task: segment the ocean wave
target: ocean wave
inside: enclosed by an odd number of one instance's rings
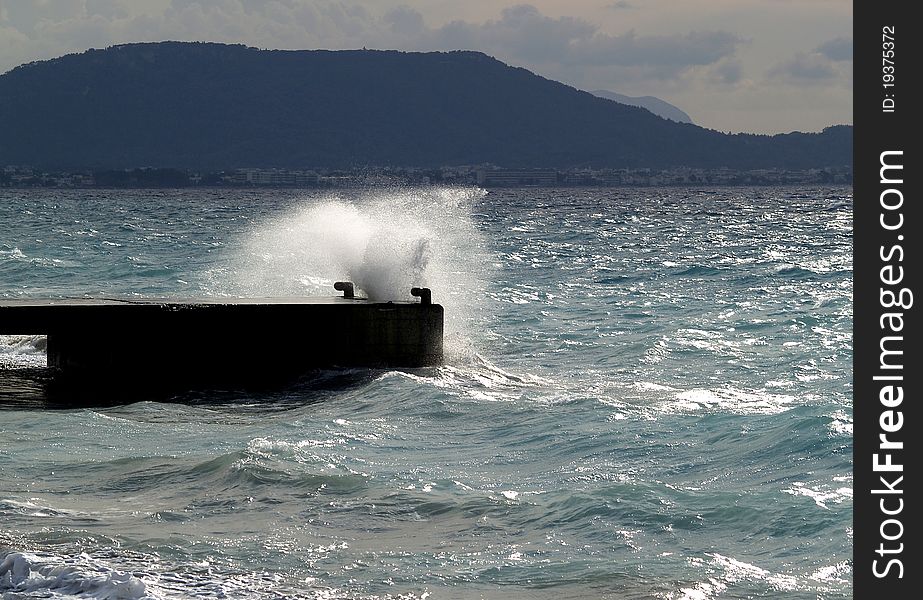
[[[9,598],[71,597],[66,586],[47,581],[51,569],[74,567],[73,578],[132,573],[150,598],[361,599],[481,596],[599,598],[849,597],[852,538],[850,361],[851,261],[848,213],[823,211],[831,197],[791,204],[773,189],[556,191],[495,189],[490,192],[427,190],[305,191],[250,189],[99,192],[44,190],[14,201],[36,211],[33,219],[1,219],[0,292],[8,298],[75,293],[193,295],[332,293],[330,283],[351,271],[420,272],[446,312],[445,365],[422,369],[320,370],[280,390],[198,390],[155,402],[139,402],[145,381],[119,389],[124,406],[60,410],[6,402],[0,423],[5,494],[0,497],[0,548],[27,556],[36,591],[16,591],[7,566]],[[2,338],[0,361],[41,361],[45,352],[37,337]],[[20,370],[3,373],[0,401],[44,383],[38,375]],[[357,236],[355,260],[336,269],[320,255]],[[83,262],[79,271],[31,263],[36,256]],[[240,353],[273,353],[258,340],[240,339]]]
[[[690,584],[679,586],[679,590],[666,595],[667,600],[710,600],[729,596],[738,597],[764,596],[766,589],[781,597],[822,597],[827,593],[837,594],[848,581],[844,578],[852,571],[847,561],[818,568],[814,572],[802,574],[782,573],[772,571],[741,559],[714,552],[703,556],[689,559],[690,565],[702,571],[703,580]]]
[[[331,447],[344,442],[336,440],[271,441],[263,438],[252,439],[246,449],[199,460],[194,457],[131,457],[73,467],[94,475],[91,487],[105,493],[134,494],[164,489],[185,490],[187,501],[196,504],[204,497],[231,491],[229,511],[248,493],[254,494],[266,489],[274,489],[281,493],[293,493],[305,490],[321,490],[334,494],[351,494],[367,486],[367,476],[349,466],[346,462],[334,463],[335,458],[327,454]]]
[[[41,335],[0,335],[0,353],[23,354],[43,354],[47,349],[47,336]]]
[[[0,551],[0,589],[4,594],[4,598],[12,594],[38,594],[42,596],[92,598],[102,600],[134,600],[146,597],[146,584],[131,573],[114,570],[93,560],[86,554],[71,558],[7,551]]]
[[[47,337],[43,335],[0,335],[0,369],[7,368],[38,368],[45,367],[47,363],[46,355],[47,345]]]
[[[688,276],[698,276],[707,277],[733,273],[726,269],[703,265],[694,265],[675,273],[675,276],[687,277]]]

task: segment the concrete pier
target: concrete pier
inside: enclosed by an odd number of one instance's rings
[[[107,299],[31,300],[0,301],[0,334],[47,334],[48,365],[69,378],[136,380],[136,384],[231,384],[257,382],[297,375],[317,367],[422,367],[443,363],[443,308],[421,297],[421,302],[375,303],[359,298],[145,300]]]

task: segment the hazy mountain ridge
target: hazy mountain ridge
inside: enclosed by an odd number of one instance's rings
[[[596,96],[608,99],[623,104],[644,108],[660,117],[682,123],[694,123],[689,115],[679,108],[672,104],[654,96],[646,96],[634,97],[625,95],[607,90],[593,90],[591,93]]]
[[[730,135],[660,118],[643,109],[617,104],[472,51],[409,53],[394,51],[273,51],[211,43],[164,42],[122,45],[20,66],[0,77],[0,164],[26,164],[65,167],[115,168],[136,166],[209,168],[385,165],[420,166],[491,163],[506,167],[651,167],[808,168],[852,164],[852,127],[834,126],[819,134]]]

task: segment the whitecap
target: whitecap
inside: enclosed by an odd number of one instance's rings
[[[817,506],[826,510],[830,510],[829,503],[838,504],[852,499],[853,491],[851,487],[842,486],[832,490],[815,489],[802,482],[794,482],[792,486],[782,491],[795,496],[804,496],[812,499]]]
[[[146,597],[146,584],[131,573],[111,569],[94,561],[85,554],[74,559],[17,552],[0,553],[0,592],[17,594],[32,593],[60,595],[65,594],[104,600],[131,600]]]

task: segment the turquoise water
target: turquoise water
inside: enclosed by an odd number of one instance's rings
[[[311,372],[293,386],[265,391],[201,390],[143,401],[143,381],[112,404],[72,409],[47,402],[42,336],[0,336],[0,592],[3,598],[755,598],[839,598],[851,596],[852,511],[851,298],[852,197],[846,188],[609,189],[585,190],[429,188],[322,192],[248,190],[0,191],[0,297],[250,296],[333,295],[332,281],[348,277],[374,297],[403,299],[412,285],[428,285],[447,312],[447,364],[440,368],[390,371],[346,369]],[[273,353],[258,339],[240,339],[241,354]]]

